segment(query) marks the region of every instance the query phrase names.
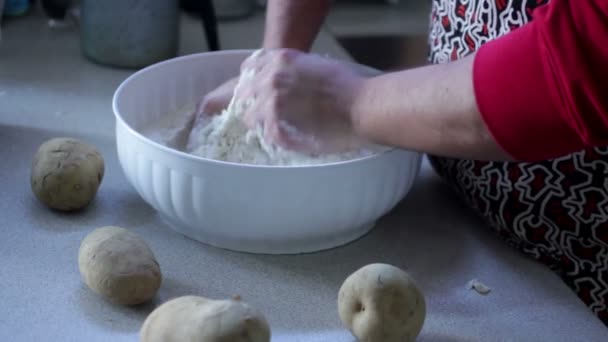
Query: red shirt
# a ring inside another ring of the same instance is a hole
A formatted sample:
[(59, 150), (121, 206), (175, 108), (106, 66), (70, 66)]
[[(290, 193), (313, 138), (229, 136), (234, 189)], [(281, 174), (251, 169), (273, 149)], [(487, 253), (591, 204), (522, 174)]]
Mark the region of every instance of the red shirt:
[(482, 46), (475, 57), (473, 77), (478, 107), (490, 131), (500, 146), (513, 157), (519, 160), (533, 161), (556, 157), (591, 147), (608, 145), (608, 0), (552, 0), (549, 4), (539, 7), (533, 14), (533, 21), (500, 38)]

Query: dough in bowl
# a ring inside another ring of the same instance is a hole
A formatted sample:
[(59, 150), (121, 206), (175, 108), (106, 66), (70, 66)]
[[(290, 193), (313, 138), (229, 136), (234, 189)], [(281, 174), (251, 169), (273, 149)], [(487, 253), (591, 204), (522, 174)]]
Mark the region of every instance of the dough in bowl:
[[(195, 155), (211, 159), (243, 164), (264, 165), (294, 166), (323, 164), (361, 158), (387, 150), (387, 147), (371, 144), (366, 144), (355, 150), (340, 153), (315, 156), (288, 150), (266, 143), (263, 138), (263, 133), (261, 129), (251, 130), (243, 123), (241, 119), (246, 109), (254, 103), (252, 99), (237, 99), (233, 97), (228, 107), (219, 114), (196, 120), (193, 125), (193, 105), (187, 106), (177, 114), (167, 116), (150, 125), (144, 134), (152, 139), (169, 147), (180, 149)], [(243, 81), (254, 77), (254, 70), (243, 70), (240, 75), (237, 88), (241, 85)], [(186, 137), (188, 130), (190, 134)]]

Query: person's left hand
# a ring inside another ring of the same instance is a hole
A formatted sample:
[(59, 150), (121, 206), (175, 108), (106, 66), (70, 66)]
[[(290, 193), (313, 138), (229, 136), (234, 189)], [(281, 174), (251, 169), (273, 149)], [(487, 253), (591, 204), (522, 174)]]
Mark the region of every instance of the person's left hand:
[(242, 100), (255, 99), (254, 103), (245, 113), (243, 120), (252, 130), (262, 126), (266, 142), (289, 149), (312, 154), (333, 153), (351, 150), (360, 144), (362, 140), (354, 135), (350, 114), (351, 106), (364, 78), (356, 73), (351, 66), (328, 58), (287, 49), (265, 50), (253, 55), (242, 64), (241, 71), (255, 70), (255, 76), (241, 83), (235, 91), (236, 98)]

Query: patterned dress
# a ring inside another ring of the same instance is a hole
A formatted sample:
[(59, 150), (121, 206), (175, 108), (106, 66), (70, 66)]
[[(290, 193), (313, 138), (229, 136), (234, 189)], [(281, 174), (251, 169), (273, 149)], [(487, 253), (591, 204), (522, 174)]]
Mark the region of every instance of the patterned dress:
[[(537, 163), (484, 162), (435, 157), (431, 157), (432, 166), (496, 232), (510, 244), (555, 270), (599, 319), (608, 325), (608, 146), (582, 151), (559, 158)], [(444, 63), (466, 56), (488, 41), (504, 35), (532, 20), (532, 9), (545, 4), (550, 0), (434, 0), (432, 10), (429, 42), (430, 46), (430, 62), (435, 63)]]

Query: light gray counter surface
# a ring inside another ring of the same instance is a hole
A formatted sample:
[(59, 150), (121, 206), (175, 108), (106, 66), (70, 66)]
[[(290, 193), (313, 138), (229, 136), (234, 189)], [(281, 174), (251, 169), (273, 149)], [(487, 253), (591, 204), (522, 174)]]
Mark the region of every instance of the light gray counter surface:
[[(135, 341), (142, 322), (154, 306), (176, 296), (195, 294), (219, 299), (238, 294), (265, 313), (271, 323), (274, 341), (354, 341), (340, 323), (335, 303), (339, 287), (346, 276), (359, 267), (372, 262), (387, 262), (408, 270), (419, 283), (427, 298), (428, 316), (419, 341), (605, 341), (608, 331), (551, 271), (519, 254), (500, 241), (475, 217), (471, 215), (436, 177), (425, 162), (419, 181), (409, 196), (367, 236), (345, 247), (315, 254), (295, 256), (268, 256), (241, 254), (209, 247), (174, 233), (136, 193), (124, 177), (116, 156), (111, 98), (114, 90), (132, 71), (111, 69), (93, 64), (81, 57), (75, 31), (48, 31), (42, 17), (32, 16), (5, 24), (0, 50), (0, 246), (0, 341)], [(77, 254), (80, 241), (92, 229), (106, 225), (120, 225), (134, 230), (148, 241), (162, 267), (164, 282), (154, 303), (136, 309), (111, 305), (91, 292), (80, 281), (77, 265)], [(79, 137), (96, 145), (105, 156), (107, 173), (95, 202), (83, 213), (61, 214), (47, 210), (33, 198), (29, 184), (30, 163), (37, 146), (47, 138), (67, 135)], [(224, 48), (253, 48), (258, 44), (264, 22), (259, 16), (248, 20), (222, 24), (221, 31)], [(182, 53), (201, 51), (204, 46), (199, 24), (186, 19), (183, 23)], [(328, 34), (320, 34), (315, 50), (345, 57), (344, 53)], [(475, 277), (493, 289), (487, 297), (466, 289), (466, 283)]]

